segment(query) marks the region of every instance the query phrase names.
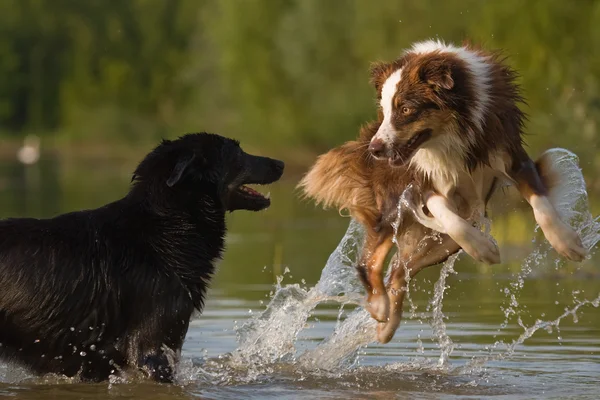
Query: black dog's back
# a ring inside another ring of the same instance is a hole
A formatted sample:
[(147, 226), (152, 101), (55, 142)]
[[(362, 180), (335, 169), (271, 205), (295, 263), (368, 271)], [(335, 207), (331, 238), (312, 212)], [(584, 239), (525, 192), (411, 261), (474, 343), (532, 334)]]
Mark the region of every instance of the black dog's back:
[(269, 183), (279, 179), (283, 170), (282, 162), (244, 153), (236, 142), (216, 135), (193, 134), (172, 142), (166, 141), (149, 154), (137, 169), (131, 191), (122, 199), (98, 209), (64, 214), (52, 219), (11, 219), (0, 221), (0, 358), (22, 364), (39, 373), (57, 373), (95, 381), (107, 379), (110, 374), (124, 368), (139, 368), (157, 380), (172, 381), (173, 358), (180, 350), (194, 309), (202, 310), (205, 293), (224, 244), (226, 211), (244, 208), (255, 210), (266, 208), (271, 202), (258, 193), (241, 187), (245, 183)]

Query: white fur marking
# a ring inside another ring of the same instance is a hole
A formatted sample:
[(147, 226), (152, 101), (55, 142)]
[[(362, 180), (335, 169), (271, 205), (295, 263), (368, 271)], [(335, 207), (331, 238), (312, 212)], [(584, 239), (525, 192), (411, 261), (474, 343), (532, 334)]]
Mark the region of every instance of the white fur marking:
[(457, 184), (461, 173), (464, 172), (464, 156), (467, 151), (465, 142), (453, 130), (428, 141), (420, 148), (415, 153), (411, 159), (410, 163), (420, 172), (429, 178), (434, 184), (438, 192), (443, 193), (452, 189), (449, 187), (440, 187), (439, 185)]
[(399, 69), (394, 72), (387, 78), (382, 87), (380, 104), (382, 108), (384, 117), (382, 123), (373, 139), (378, 138), (388, 145), (393, 145), (396, 131), (391, 122), (393, 114), (393, 98), (396, 93), (398, 84), (402, 77), (402, 69)]
[(452, 45), (448, 45), (441, 41), (437, 40), (430, 40), (428, 41), (420, 42), (413, 45), (412, 49), (408, 51), (420, 54), (435, 52), (445, 53), (444, 52), (455, 54), (466, 63), (473, 77), (473, 85), (476, 92), (475, 101), (471, 115), (472, 120), (480, 130), (482, 130), (486, 112), (490, 102), (490, 87), (491, 89), (489, 66), (487, 58), (465, 47), (457, 47)]

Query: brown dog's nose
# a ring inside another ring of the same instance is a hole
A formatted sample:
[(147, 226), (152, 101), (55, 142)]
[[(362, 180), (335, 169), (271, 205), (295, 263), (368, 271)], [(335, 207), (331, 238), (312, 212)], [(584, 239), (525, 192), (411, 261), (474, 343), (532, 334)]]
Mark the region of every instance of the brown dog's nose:
[(373, 139), (370, 143), (368, 150), (376, 157), (383, 157), (385, 152), (385, 144), (382, 140), (377, 138), (378, 139)]

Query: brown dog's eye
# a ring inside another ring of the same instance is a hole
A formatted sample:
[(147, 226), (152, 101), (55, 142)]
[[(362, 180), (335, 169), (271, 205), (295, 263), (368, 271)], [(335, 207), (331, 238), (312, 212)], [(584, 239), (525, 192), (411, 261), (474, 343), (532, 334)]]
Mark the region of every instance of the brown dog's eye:
[(411, 108), (407, 107), (402, 107), (401, 112), (406, 115), (411, 114), (413, 110)]

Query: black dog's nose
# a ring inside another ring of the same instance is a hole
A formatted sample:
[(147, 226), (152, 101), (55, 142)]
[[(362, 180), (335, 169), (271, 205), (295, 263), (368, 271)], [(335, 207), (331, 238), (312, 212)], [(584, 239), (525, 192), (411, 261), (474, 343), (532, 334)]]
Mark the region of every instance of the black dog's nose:
[(370, 143), (368, 150), (376, 157), (383, 157), (385, 152), (385, 144), (382, 140), (377, 138), (378, 139), (373, 139)]
[(283, 161), (277, 160), (273, 160), (274, 162), (274, 169), (278, 172), (283, 172), (285, 165)]
[(270, 167), (272, 172), (276, 177), (276, 179), (279, 179), (283, 174), (284, 169), (285, 165), (284, 162), (276, 159), (271, 159), (271, 167)]

